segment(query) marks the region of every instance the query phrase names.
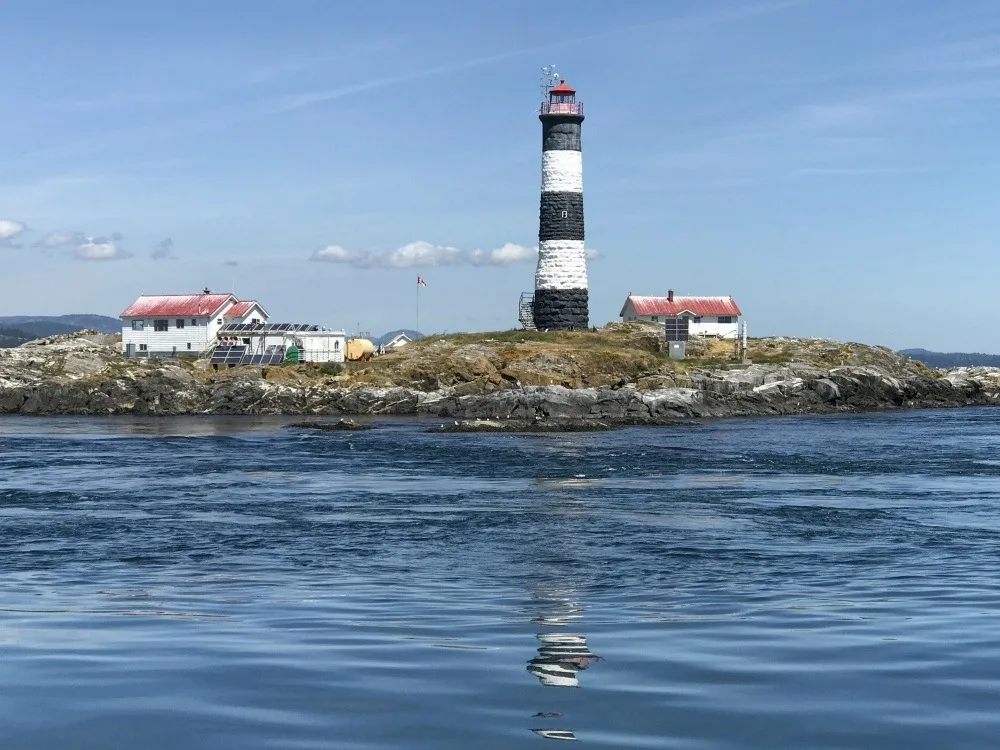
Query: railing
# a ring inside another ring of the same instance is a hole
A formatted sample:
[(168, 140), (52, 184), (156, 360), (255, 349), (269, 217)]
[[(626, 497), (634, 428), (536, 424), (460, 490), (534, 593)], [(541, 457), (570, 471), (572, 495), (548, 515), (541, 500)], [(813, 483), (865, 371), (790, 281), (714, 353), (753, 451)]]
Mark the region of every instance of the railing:
[(579, 102), (559, 102), (543, 101), (540, 107), (540, 114), (544, 115), (553, 114), (561, 114), (583, 116), (583, 104)]
[(534, 313), (534, 305), (533, 307), (534, 297), (532, 293), (522, 293), (519, 302), (519, 320), (524, 330), (535, 330)]

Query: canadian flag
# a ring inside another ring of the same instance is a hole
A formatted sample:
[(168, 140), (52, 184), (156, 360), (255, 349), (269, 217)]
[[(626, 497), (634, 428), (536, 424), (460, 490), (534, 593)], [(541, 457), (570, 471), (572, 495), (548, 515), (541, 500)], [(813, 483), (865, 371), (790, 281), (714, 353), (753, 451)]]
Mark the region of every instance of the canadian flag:
[(417, 279), (417, 285), (422, 286), (427, 287), (426, 282), (421, 278), (423, 277), (418, 276)]

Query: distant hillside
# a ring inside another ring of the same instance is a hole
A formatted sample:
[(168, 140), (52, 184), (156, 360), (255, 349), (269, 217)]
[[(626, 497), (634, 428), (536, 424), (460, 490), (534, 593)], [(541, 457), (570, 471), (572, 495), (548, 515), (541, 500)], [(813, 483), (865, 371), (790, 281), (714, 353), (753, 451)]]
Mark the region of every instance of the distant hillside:
[(34, 334), (31, 338), (36, 338), (86, 329), (93, 329), (106, 333), (119, 333), (121, 329), (121, 323), (118, 319), (100, 315), (88, 314), (71, 314), (56, 316), (14, 316), (0, 317), (0, 327), (9, 328), (14, 328)]
[(423, 334), (411, 329), (399, 329), (388, 332), (380, 337), (370, 339), (376, 347), (377, 346), (388, 343), (393, 338), (401, 334), (405, 334), (412, 340), (423, 338)]
[(967, 367), (983, 366), (994, 367), (1000, 367), (1000, 355), (980, 353), (946, 353), (929, 351), (924, 349), (909, 349), (899, 351), (898, 353), (923, 363), (929, 367), (938, 368)]
[(11, 328), (0, 326), (0, 348), (11, 348), (19, 346), (27, 341), (37, 338), (35, 335), (17, 328)]

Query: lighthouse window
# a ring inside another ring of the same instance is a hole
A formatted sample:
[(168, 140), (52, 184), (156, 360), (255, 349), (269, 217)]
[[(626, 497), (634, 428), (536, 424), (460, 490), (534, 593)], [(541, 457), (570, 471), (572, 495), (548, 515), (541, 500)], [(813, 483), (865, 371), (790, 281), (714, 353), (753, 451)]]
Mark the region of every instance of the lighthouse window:
[(562, 210), (561, 213), (561, 218), (565, 219), (568, 218), (568, 210)]

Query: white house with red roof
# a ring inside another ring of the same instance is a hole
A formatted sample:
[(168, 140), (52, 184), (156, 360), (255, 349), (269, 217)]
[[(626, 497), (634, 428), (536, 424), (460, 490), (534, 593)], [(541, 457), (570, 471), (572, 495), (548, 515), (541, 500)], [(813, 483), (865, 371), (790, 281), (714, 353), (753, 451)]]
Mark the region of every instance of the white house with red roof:
[(739, 318), (742, 313), (732, 297), (697, 296), (675, 296), (673, 290), (669, 290), (667, 296), (646, 296), (629, 294), (620, 313), (623, 322), (632, 322), (641, 321), (662, 323), (669, 318), (689, 318), (689, 333), (693, 335), (724, 338), (738, 338)]
[(187, 295), (142, 295), (120, 314), (122, 321), (122, 348), (126, 356), (197, 356), (205, 353), (217, 343), (218, 333), (223, 326), (239, 323), (266, 323), (269, 315), (259, 303), (253, 300), (241, 301), (231, 293), (214, 293), (206, 288), (201, 294)]

